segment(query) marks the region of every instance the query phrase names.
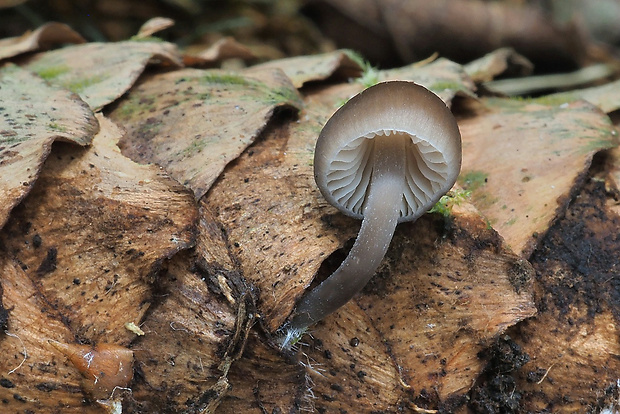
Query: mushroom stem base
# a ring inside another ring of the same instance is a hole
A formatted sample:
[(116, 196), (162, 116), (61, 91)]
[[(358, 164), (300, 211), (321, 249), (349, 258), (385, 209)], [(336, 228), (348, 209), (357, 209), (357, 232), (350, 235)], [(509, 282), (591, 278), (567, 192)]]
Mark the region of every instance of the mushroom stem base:
[(361, 291), (376, 271), (388, 248), (400, 215), (403, 193), (406, 150), (406, 137), (398, 135), (375, 137), (372, 158), (374, 163), (368, 196), (363, 210), (364, 216), (359, 234), (349, 254), (337, 270), (317, 287), (302, 297), (296, 308), (293, 318), (283, 327), (283, 331), (304, 331), (311, 325), (319, 321), (345, 304), (356, 294)]

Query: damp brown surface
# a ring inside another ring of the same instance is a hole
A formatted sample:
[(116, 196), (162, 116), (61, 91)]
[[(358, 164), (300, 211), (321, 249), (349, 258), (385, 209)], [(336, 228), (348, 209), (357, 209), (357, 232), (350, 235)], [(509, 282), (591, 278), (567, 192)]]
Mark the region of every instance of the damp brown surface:
[(620, 218), (608, 208), (610, 193), (604, 189), (608, 171), (602, 169), (607, 157), (600, 155), (588, 175), (584, 186), (570, 203), (566, 215), (550, 228), (531, 258), (536, 274), (534, 286), (538, 315), (508, 330), (512, 352), (506, 353), (510, 362), (516, 360), (520, 363), (502, 367), (492, 359), (474, 388), (470, 407), (475, 413), (506, 412), (597, 412), (615, 402), (617, 381), (620, 370), (620, 336), (618, 331), (620, 290), (617, 279), (620, 253)]

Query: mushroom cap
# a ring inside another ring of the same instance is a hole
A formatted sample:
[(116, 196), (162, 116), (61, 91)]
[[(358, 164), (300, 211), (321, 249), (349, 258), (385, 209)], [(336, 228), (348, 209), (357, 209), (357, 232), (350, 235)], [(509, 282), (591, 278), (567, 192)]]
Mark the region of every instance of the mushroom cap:
[(314, 163), (315, 180), (325, 199), (345, 214), (359, 219), (363, 219), (363, 212), (372, 174), (372, 168), (373, 140), (399, 135), (406, 141), (406, 167), (404, 173), (406, 177), (400, 209), (399, 222), (415, 220), (434, 205), (454, 184), (461, 168), (461, 137), (455, 118), (442, 100), (428, 89), (409, 81), (389, 81), (376, 84), (352, 98), (331, 116), (322, 130), (316, 144)]

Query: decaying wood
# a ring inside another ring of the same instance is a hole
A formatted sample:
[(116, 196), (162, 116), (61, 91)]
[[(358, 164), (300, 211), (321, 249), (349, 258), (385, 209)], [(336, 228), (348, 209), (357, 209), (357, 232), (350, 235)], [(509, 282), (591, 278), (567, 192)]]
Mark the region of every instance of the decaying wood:
[[(297, 359), (304, 368), (304, 376), (289, 368), (296, 380), (265, 384), (271, 394), (296, 396), (277, 400), (264, 396), (260, 398), (233, 391), (234, 398), (222, 404), (220, 412), (248, 411), (256, 399), (269, 411), (275, 408), (285, 412), (292, 408), (304, 406), (317, 397), (313, 404), (317, 410), (352, 410), (360, 412), (372, 410), (389, 410), (400, 405), (405, 407), (451, 405), (466, 393), (484, 365), (484, 360), (477, 356), (498, 334), (514, 323), (534, 314), (535, 310), (529, 298), (529, 289), (533, 272), (528, 263), (508, 252), (497, 235), (473, 209), (463, 209), (446, 222), (443, 217), (425, 217), (415, 224), (400, 226), (383, 265), (360, 297), (313, 328), (309, 337), (302, 339)], [(272, 371), (285, 362), (280, 359), (264, 361), (264, 357), (238, 361), (245, 374), (234, 383), (232, 388), (253, 389), (254, 378), (261, 378), (261, 372)], [(324, 229), (328, 236), (335, 237), (347, 227), (333, 223)], [(336, 259), (320, 272), (326, 275), (337, 266), (343, 255), (337, 254)], [(248, 351), (252, 356), (254, 352), (252, 343)]]
[(601, 409), (607, 393), (616, 387), (620, 370), (619, 299), (618, 292), (620, 283), (618, 279), (620, 250), (620, 217), (606, 207), (605, 181), (596, 174), (589, 174), (587, 183), (572, 202), (565, 216), (550, 229), (548, 235), (531, 259), (537, 271), (535, 295), (539, 312), (537, 316), (516, 328), (513, 335), (532, 360), (518, 372), (517, 385), (523, 396), (523, 411), (550, 410), (556, 412), (597, 412)]
[[(330, 396), (316, 405), (345, 408), (363, 388), (364, 399), (356, 398), (357, 410), (384, 409), (396, 406), (402, 400), (413, 406), (423, 391), (431, 406), (444, 403), (466, 393), (485, 363), (475, 356), (486, 344), (509, 326), (535, 313), (528, 292), (532, 271), (528, 263), (509, 253), (499, 238), (474, 209), (459, 212), (453, 230), (442, 229), (443, 221), (426, 218), (413, 225), (403, 225), (397, 234), (383, 269), (371, 282), (366, 295), (346, 307), (347, 317), (336, 315), (313, 329), (309, 347), (302, 347), (301, 362), (306, 365), (306, 373), (293, 384), (282, 383), (277, 395), (297, 395), (292, 401), (272, 405), (284, 410), (303, 405), (310, 388)], [(261, 140), (239, 158), (216, 183), (204, 200), (225, 229), (233, 256), (239, 260), (243, 276), (257, 289), (259, 311), (262, 322), (271, 332), (280, 326), (325, 260), (355, 235), (360, 223), (338, 213), (321, 198), (313, 183), (312, 159), (314, 142), (321, 126), (341, 101), (360, 85), (353, 84), (321, 88), (308, 94), (298, 122), (273, 125)], [(253, 401), (236, 401), (220, 407), (221, 412), (249, 409)], [(354, 339), (365, 345), (341, 354), (342, 345)], [(358, 384), (339, 394), (329, 387), (334, 384)], [(237, 385), (243, 389), (251, 388), (251, 375)], [(273, 368), (249, 362), (257, 372)], [(390, 369), (376, 362), (384, 358)], [(266, 407), (271, 407), (271, 401), (260, 401)], [(453, 333), (464, 332), (456, 341)], [(354, 327), (343, 327), (349, 319)], [(373, 350), (365, 357), (362, 349)], [(453, 237), (452, 243), (441, 241)], [(410, 357), (414, 349), (418, 356)]]
[[(194, 273), (190, 267), (194, 260), (186, 254), (176, 255), (157, 284), (156, 296), (159, 301), (141, 327), (145, 334), (134, 342), (133, 348), (141, 379), (132, 389), (132, 410), (140, 412), (155, 412), (160, 409), (172, 412), (198, 404), (204, 393), (209, 400), (217, 401), (229, 390), (227, 385), (219, 393), (217, 386), (221, 377), (226, 381), (227, 367), (221, 367), (221, 362), (227, 357), (226, 350), (235, 331), (235, 313), (224, 297), (213, 292), (200, 274)], [(241, 343), (246, 338), (240, 338)]]
[(135, 335), (125, 328), (125, 323), (141, 321), (152, 300), (151, 282), (165, 259), (194, 244), (196, 213), (191, 195), (152, 166), (141, 166), (127, 161), (115, 145), (119, 138), (119, 131), (110, 121), (100, 116), (102, 129), (88, 149), (65, 145), (58, 146), (47, 161), (34, 189), (13, 215), (0, 235), (6, 254), (20, 264), (46, 301), (60, 313), (76, 337), (87, 341), (129, 343)]
[(65, 357), (50, 344), (49, 340), (54, 339), (61, 342), (70, 343), (74, 341), (74, 336), (70, 329), (64, 324), (61, 315), (40, 295), (36, 286), (17, 263), (7, 258), (5, 253), (1, 268), (3, 292), (3, 304), (9, 312), (9, 321), (5, 331), (0, 335), (3, 357), (0, 361), (0, 396), (5, 412), (16, 412), (30, 409), (34, 412), (44, 411), (54, 413), (102, 413), (98, 406), (83, 406), (84, 394), (80, 386), (81, 376)]
[[(57, 86), (51, 87), (32, 74), (11, 66), (2, 69), (0, 95), (12, 81), (39, 87), (39, 91), (15, 90), (31, 99), (24, 107), (13, 101), (15, 118), (33, 109), (46, 116), (26, 118), (28, 139), (1, 153), (0, 172), (9, 189), (2, 202), (7, 222), (0, 232), (0, 351), (9, 357), (0, 361), (0, 404), (10, 410), (105, 413), (84, 385), (82, 375), (50, 341), (66, 344), (118, 344), (132, 349), (134, 379), (114, 396), (125, 412), (249, 413), (254, 412), (434, 412), (499, 411), (517, 406), (529, 411), (601, 408), (619, 372), (617, 257), (618, 253), (618, 151), (610, 150), (588, 174), (593, 155), (618, 143), (609, 117), (592, 105), (615, 109), (610, 87), (587, 93), (592, 102), (492, 99), (475, 97), (476, 84), (463, 66), (442, 58), (379, 72), (340, 51), (318, 56), (277, 61), (238, 72), (175, 68), (181, 57), (166, 44), (123, 42), (109, 45), (91, 44), (38, 55), (26, 65)], [(361, 224), (339, 213), (320, 196), (313, 179), (313, 150), (319, 131), (334, 111), (369, 83), (390, 79), (412, 79), (437, 93), (458, 115), (464, 142), (462, 187), (472, 192), (469, 200), (456, 185), (448, 208), (398, 227), (386, 257), (368, 286), (347, 305), (310, 329), (291, 353), (276, 348), (272, 335), (286, 320), (299, 298), (341, 264)], [(473, 68), (479, 83), (507, 69), (511, 53), (499, 53)], [(94, 73), (92, 60), (73, 65), (77, 54), (118, 54)], [(74, 89), (96, 111), (125, 96), (96, 120), (84, 103), (59, 87)], [(163, 58), (171, 71), (141, 75), (146, 63)], [(67, 118), (48, 116), (58, 102)], [(363, 69), (360, 81), (336, 83), (344, 77), (356, 76)], [(0, 133), (12, 138), (10, 121)]]

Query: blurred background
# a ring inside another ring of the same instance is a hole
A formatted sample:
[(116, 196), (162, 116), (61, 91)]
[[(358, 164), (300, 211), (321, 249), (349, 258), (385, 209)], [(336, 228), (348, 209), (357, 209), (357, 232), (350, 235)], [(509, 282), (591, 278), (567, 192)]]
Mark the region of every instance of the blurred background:
[(620, 43), (620, 0), (433, 0), (251, 0), (226, 1), (206, 0), (0, 0), (0, 38), (18, 36), (47, 22), (54, 21), (66, 23), (90, 41), (113, 41), (127, 39), (136, 34), (140, 26), (151, 17), (163, 16), (175, 19), (176, 25), (157, 35), (186, 49), (203, 48), (226, 36), (231, 36), (252, 50), (258, 61), (323, 52), (339, 48), (350, 48), (358, 51), (374, 65), (383, 68), (395, 67), (426, 58), (435, 53), (461, 63), (470, 61), (500, 47), (510, 46), (533, 62), (538, 73), (570, 71), (596, 62), (616, 60), (616, 48)]

